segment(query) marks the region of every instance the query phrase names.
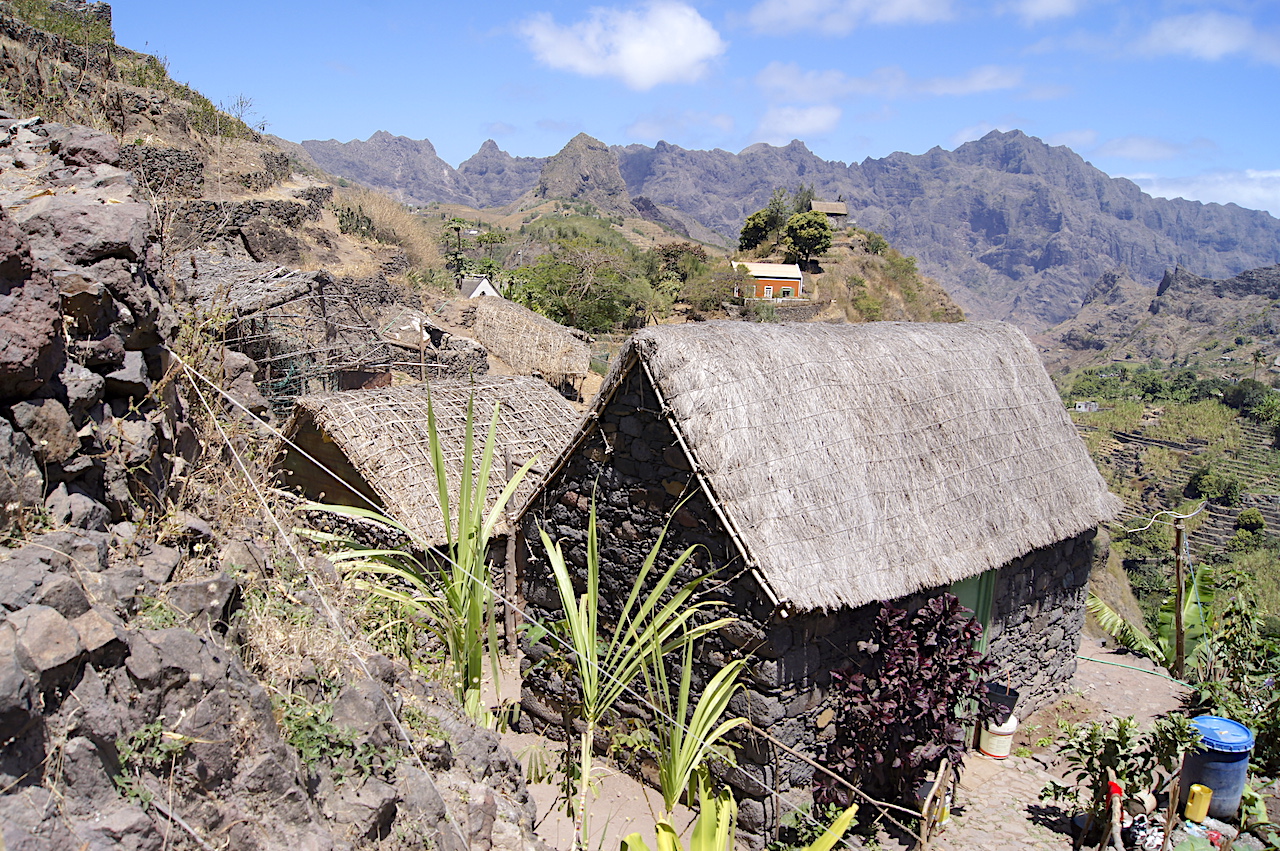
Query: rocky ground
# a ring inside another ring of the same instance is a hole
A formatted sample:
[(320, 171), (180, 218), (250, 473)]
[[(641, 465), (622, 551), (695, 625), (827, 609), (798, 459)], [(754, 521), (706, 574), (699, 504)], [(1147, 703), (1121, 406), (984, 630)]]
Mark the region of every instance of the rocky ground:
[[(298, 542), (267, 521), (265, 502), (236, 514), (228, 503), (233, 464), (247, 444), (210, 428), (212, 413), (226, 414), (220, 397), (202, 411), (173, 354), (213, 356), (199, 365), (219, 383), (252, 396), (252, 360), (183, 339), (172, 296), (162, 281), (155, 212), (132, 174), (119, 167), (120, 149), (114, 138), (84, 128), (0, 115), (0, 485), (4, 525), (12, 531), (0, 551), (0, 825), (4, 849), (131, 848), (448, 848), (536, 849), (531, 802), (518, 763), (493, 734), (476, 728), (442, 690), (353, 637), (350, 605), (331, 566), (299, 552)], [(176, 511), (171, 506), (203, 488), (217, 493), (197, 504), (228, 509), (217, 518)]]

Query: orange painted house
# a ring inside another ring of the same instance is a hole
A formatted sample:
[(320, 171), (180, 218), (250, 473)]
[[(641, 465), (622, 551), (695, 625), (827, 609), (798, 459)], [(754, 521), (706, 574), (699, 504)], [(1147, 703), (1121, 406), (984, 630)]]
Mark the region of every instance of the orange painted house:
[(754, 291), (740, 292), (734, 293), (740, 297), (762, 299), (805, 298), (803, 275), (798, 264), (751, 263), (737, 263), (738, 267), (743, 269), (755, 282)]

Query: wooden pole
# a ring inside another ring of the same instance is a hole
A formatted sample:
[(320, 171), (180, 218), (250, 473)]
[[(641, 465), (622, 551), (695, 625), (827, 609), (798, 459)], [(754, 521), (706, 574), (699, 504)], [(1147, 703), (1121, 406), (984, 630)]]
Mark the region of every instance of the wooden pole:
[(1185, 524), (1181, 518), (1174, 523), (1175, 535), (1175, 609), (1174, 613), (1175, 627), (1175, 654), (1173, 675), (1180, 679), (1184, 676), (1185, 654), (1185, 633), (1183, 617), (1184, 603), (1184, 563), (1183, 559)]

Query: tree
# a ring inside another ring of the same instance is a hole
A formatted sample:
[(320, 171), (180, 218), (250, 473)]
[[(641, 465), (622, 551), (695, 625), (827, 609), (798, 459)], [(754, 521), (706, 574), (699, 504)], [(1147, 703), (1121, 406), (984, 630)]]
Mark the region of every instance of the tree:
[(769, 236), (770, 232), (767, 211), (761, 210), (748, 216), (740, 233), (739, 250), (744, 251), (750, 251), (764, 242)]
[(785, 227), (785, 240), (789, 249), (800, 257), (801, 261), (807, 263), (812, 256), (826, 251), (832, 245), (832, 231), (827, 215), (820, 212), (812, 211), (792, 214)]

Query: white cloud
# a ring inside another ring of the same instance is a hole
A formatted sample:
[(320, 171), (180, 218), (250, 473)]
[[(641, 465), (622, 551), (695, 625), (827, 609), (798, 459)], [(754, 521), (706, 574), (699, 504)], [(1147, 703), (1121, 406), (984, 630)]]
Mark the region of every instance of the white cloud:
[(889, 66), (878, 68), (867, 77), (851, 77), (838, 70), (804, 71), (797, 64), (774, 61), (759, 72), (755, 81), (768, 98), (780, 101), (825, 102), (846, 97), (863, 95), (893, 98), (909, 95), (951, 96), (972, 94), (1016, 87), (1022, 80), (1022, 69), (995, 66), (981, 66), (960, 77), (940, 77), (925, 79), (912, 79), (901, 67)]
[(626, 129), (627, 135), (632, 138), (651, 141), (689, 135), (700, 136), (705, 130), (720, 134), (727, 134), (733, 132), (735, 125), (733, 117), (727, 114), (692, 111), (685, 111), (677, 113), (661, 113), (640, 117)]
[(538, 61), (550, 67), (590, 76), (609, 76), (619, 78), (630, 88), (643, 91), (664, 83), (685, 83), (695, 81), (705, 74), (709, 62), (724, 53), (727, 46), (713, 26), (691, 6), (672, 0), (654, 0), (636, 9), (592, 8), (583, 21), (563, 26), (556, 24), (548, 13), (537, 14), (521, 23), (520, 30)]
[(1195, 58), (1212, 61), (1239, 54), (1265, 63), (1280, 65), (1280, 35), (1260, 31), (1246, 18), (1211, 11), (1170, 17), (1157, 22), (1139, 43), (1139, 48), (1148, 54), (1159, 55), (1187, 55)]
[(966, 142), (979, 139), (993, 130), (1004, 132), (1014, 129), (1015, 124), (1007, 123), (994, 124), (987, 122), (980, 122), (959, 130), (951, 136), (950, 141), (953, 147), (958, 146)]
[(819, 105), (810, 107), (800, 107), (788, 106), (770, 108), (762, 118), (756, 132), (756, 137), (772, 144), (781, 145), (798, 138), (807, 138), (828, 133), (836, 127), (842, 114), (841, 108), (831, 105)]
[(501, 121), (497, 121), (487, 125), (485, 130), (491, 137), (509, 135), (516, 132), (516, 128), (512, 125), (506, 122)]
[(940, 96), (959, 95), (966, 95), (1013, 88), (1021, 83), (1023, 72), (1019, 69), (989, 65), (976, 68), (961, 78), (935, 78), (922, 81), (917, 88), (923, 93)]
[(1280, 170), (1260, 170), (1249, 169), (1213, 171), (1186, 177), (1163, 177), (1148, 175), (1129, 175), (1144, 191), (1154, 196), (1222, 203), (1234, 203), (1250, 209), (1262, 209), (1280, 218)]
[(1039, 21), (1072, 16), (1079, 12), (1084, 4), (1083, 0), (1016, 0), (1012, 6), (1014, 12), (1029, 23), (1034, 23)]
[(1045, 137), (1045, 142), (1052, 146), (1065, 146), (1077, 150), (1090, 147), (1096, 143), (1098, 136), (1097, 130), (1087, 129), (1062, 132)]
[(1131, 135), (1108, 140), (1091, 152), (1091, 156), (1151, 161), (1167, 160), (1195, 152), (1203, 153), (1215, 150), (1217, 146), (1209, 139), (1199, 138), (1189, 143), (1179, 143), (1154, 137), (1135, 135)]
[(802, 30), (813, 30), (825, 35), (845, 35), (861, 25), (869, 23), (878, 24), (931, 23), (952, 18), (951, 0), (762, 0), (748, 12), (748, 20), (757, 31), (764, 33), (792, 32)]

